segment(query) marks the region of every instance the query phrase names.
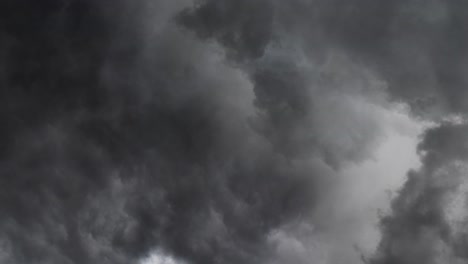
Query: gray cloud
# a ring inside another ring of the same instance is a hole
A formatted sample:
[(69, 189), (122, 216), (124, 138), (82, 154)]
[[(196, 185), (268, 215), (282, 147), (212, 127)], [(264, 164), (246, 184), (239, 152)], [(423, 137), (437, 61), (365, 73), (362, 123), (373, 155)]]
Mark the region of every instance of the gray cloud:
[[(407, 102), (417, 115), (427, 118), (465, 112), (463, 3), (435, 1), (303, 1), (232, 0), (204, 1), (126, 1), (50, 0), (40, 3), (25, 0), (0, 3), (0, 83), (0, 118), (5, 128), (0, 131), (0, 259), (6, 263), (137, 263), (152, 251), (164, 252), (188, 263), (325, 263), (320, 254), (320, 233), (327, 230), (316, 204), (323, 203), (341, 168), (369, 159), (383, 138), (385, 125), (377, 109), (390, 109), (395, 101)], [(465, 238), (445, 220), (444, 201), (463, 177), (442, 168), (453, 166), (455, 171), (466, 151), (460, 142), (464, 137), (465, 126), (443, 125), (426, 133), (420, 148), (425, 154), (423, 169), (412, 174), (393, 206), (393, 214), (383, 220), (384, 237), (374, 263), (404, 263), (441, 255), (440, 250), (457, 258), (465, 258), (461, 251)], [(409, 245), (416, 241), (425, 243), (405, 249), (391, 249), (393, 244)]]
[[(447, 2), (441, 1), (345, 1), (292, 1), (284, 2), (270, 1), (263, 5), (268, 12), (273, 7), (275, 20), (268, 27), (264, 26), (270, 20), (254, 15), (268, 34), (262, 35), (278, 45), (284, 45), (283, 38), (306, 51), (303, 55), (316, 62), (328, 57), (323, 55), (340, 50), (352, 59), (357, 60), (387, 83), (386, 91), (396, 100), (406, 102), (416, 115), (435, 120), (454, 114), (464, 115), (467, 109), (464, 53), (466, 49), (463, 44), (466, 39), (463, 11), (465, 5), (458, 1)], [(384, 235), (376, 257), (371, 259), (371, 263), (463, 263), (465, 256), (460, 250), (465, 246), (465, 234), (446, 220), (448, 214), (443, 208), (452, 202), (452, 196), (463, 197), (465, 190), (456, 188), (463, 180), (463, 164), (466, 160), (463, 139), (467, 129), (462, 125), (443, 124), (425, 133), (419, 148), (423, 159), (423, 168), (419, 171), (410, 173), (408, 181), (393, 204), (393, 214), (384, 218), (382, 224)], [(294, 118), (308, 112), (303, 107), (315, 104), (314, 100), (307, 100), (307, 96), (317, 96), (319, 93), (303, 94), (303, 89), (297, 90), (304, 75), (297, 75), (298, 59), (293, 57), (293, 63), (283, 62), (269, 75), (261, 67), (252, 69), (258, 105), (269, 114), (282, 113), (275, 116), (280, 120), (285, 111), (277, 111), (275, 107), (280, 106), (296, 115), (284, 116), (285, 122), (294, 122)], [(228, 48), (250, 54), (240, 43), (226, 42), (225, 35), (235, 35), (231, 25), (225, 34), (217, 35), (218, 30), (210, 30), (209, 24), (195, 24), (196, 31), (212, 32), (201, 37), (213, 37)], [(205, 8), (229, 8), (229, 1), (207, 1), (205, 5), (197, 10), (202, 22), (207, 22)], [(304, 146), (308, 149), (320, 149), (320, 143), (308, 145), (303, 141), (287, 141), (283, 144), (296, 152)], [(249, 20), (237, 13), (239, 17), (238, 39), (245, 40), (249, 33), (242, 28)], [(270, 118), (273, 124), (271, 137), (281, 143), (282, 125), (276, 126), (278, 119)], [(291, 77), (284, 86), (281, 78), (282, 74)], [(325, 159), (334, 165), (336, 158), (325, 155)], [(287, 125), (286, 134), (293, 131), (291, 125)], [(274, 97), (276, 86), (282, 93)], [(267, 46), (262, 57), (269, 57)], [(334, 143), (326, 146), (325, 151), (330, 151)], [(456, 224), (467, 222), (462, 216)], [(455, 210), (464, 211), (464, 203)], [(347, 153), (342, 148), (339, 155)], [(264, 42), (257, 42), (257, 48)], [(252, 59), (256, 59), (260, 55), (256, 54)], [(334, 140), (343, 138), (337, 135)], [(321, 129), (314, 127), (313, 132)], [(272, 104), (261, 104), (265, 101)], [(271, 94), (265, 93), (266, 88)], [(307, 123), (302, 120), (299, 124)]]
[(419, 147), (420, 151), (424, 152), (423, 161), (423, 167), (417, 171), (410, 172), (407, 181), (398, 197), (393, 202), (392, 206), (393, 214), (384, 218), (382, 224), (384, 235), (377, 255), (371, 263), (466, 263), (466, 256), (464, 249), (466, 245), (466, 233), (463, 228), (466, 222), (466, 202), (466, 190), (463, 186), (466, 182), (466, 160), (467, 156), (466, 141), (467, 125), (453, 125), (447, 124), (427, 131), (424, 138)]

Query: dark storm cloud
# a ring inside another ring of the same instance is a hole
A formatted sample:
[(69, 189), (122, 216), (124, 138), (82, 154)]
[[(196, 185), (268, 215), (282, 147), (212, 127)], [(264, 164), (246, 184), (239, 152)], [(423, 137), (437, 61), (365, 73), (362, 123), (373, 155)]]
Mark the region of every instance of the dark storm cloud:
[[(250, 33), (247, 29), (257, 29), (263, 26), (264, 34), (260, 35), (274, 43), (281, 42), (282, 37), (304, 46), (307, 56), (321, 60), (330, 49), (337, 49), (371, 69), (388, 85), (387, 90), (394, 100), (409, 104), (416, 115), (435, 120), (453, 114), (467, 115), (468, 103), (466, 47), (467, 36), (466, 3), (462, 1), (369, 1), (365, 0), (347, 1), (264, 1), (263, 6), (266, 13), (273, 9), (273, 24), (267, 15), (259, 16), (254, 12), (250, 13), (259, 27), (244, 25), (250, 22), (246, 13), (236, 12), (240, 7), (230, 9), (235, 15), (229, 13), (226, 8), (243, 4), (245, 9), (260, 2), (207, 1), (187, 18), (182, 20), (187, 27), (194, 27), (199, 36), (215, 38), (229, 49), (255, 59), (268, 54), (249, 51), (244, 47)], [(383, 239), (373, 263), (464, 263), (466, 256), (462, 249), (466, 247), (466, 233), (462, 231), (467, 217), (461, 216), (457, 224), (449, 221), (450, 214), (445, 208), (453, 205), (453, 196), (465, 197), (466, 190), (456, 187), (465, 182), (466, 138), (468, 131), (465, 125), (445, 123), (426, 132), (419, 147), (424, 163), (420, 170), (409, 173), (407, 182), (393, 205), (393, 214), (383, 219)], [(288, 122), (293, 123), (305, 113), (303, 106), (311, 103), (303, 89), (295, 89), (304, 76), (296, 73), (297, 60), (289, 65), (283, 61), (272, 71), (264, 71), (261, 66), (250, 70), (255, 89), (257, 106), (265, 111), (268, 122), (267, 137), (288, 150), (300, 151), (302, 145), (318, 149), (312, 136), (309, 141), (293, 142), (287, 135), (295, 129)], [(212, 15), (222, 13), (220, 18), (229, 17), (229, 27), (221, 27), (227, 22)], [(257, 41), (252, 46), (256, 50), (268, 41)], [(453, 211), (466, 211), (466, 204), (462, 203)], [(217, 13), (211, 10), (223, 10)], [(283, 79), (283, 73), (289, 77)]]
[[(360, 69), (348, 61), (331, 57), (328, 62), (312, 57), (305, 57), (308, 50), (295, 41), (300, 37), (287, 32), (292, 19), (300, 19), (299, 25), (303, 27), (312, 20), (302, 12), (298, 18), (294, 18), (295, 12), (304, 9), (312, 11), (311, 4), (303, 1), (292, 1), (286, 4), (279, 1), (204, 1), (192, 8), (186, 9), (177, 17), (177, 21), (185, 27), (192, 30), (202, 39), (214, 40), (226, 48), (227, 56), (234, 65), (247, 73), (252, 83), (255, 96), (254, 103), (259, 113), (252, 127), (270, 140), (279, 151), (291, 157), (309, 155), (313, 156), (317, 153), (325, 158), (329, 165), (338, 166), (342, 161), (359, 159), (369, 143), (365, 140), (347, 151), (333, 149), (332, 142), (324, 142), (323, 135), (330, 132), (320, 131), (330, 123), (319, 119), (337, 118), (328, 113), (323, 117), (320, 112), (324, 110), (323, 102), (337, 93), (339, 98), (367, 92), (371, 101), (381, 90), (377, 83)], [(370, 141), (375, 137), (371, 131), (380, 129), (372, 126), (373, 120), (363, 125), (359, 133), (367, 134)], [(339, 113), (345, 115), (349, 109)], [(297, 26), (296, 30), (305, 30)], [(303, 31), (299, 34), (307, 33)]]
[[(241, 106), (231, 99), (249, 100), (249, 93), (229, 91), (231, 85), (249, 85), (236, 70), (216, 61), (215, 47), (206, 46), (190, 37), (184, 37), (174, 25), (165, 26), (154, 34), (151, 44), (146, 48), (139, 31), (140, 16), (146, 18), (146, 7), (157, 13), (159, 8), (170, 10), (172, 5), (117, 2), (71, 1), (51, 1), (39, 4), (29, 1), (4, 3), (2, 36), (4, 48), (2, 80), (2, 154), (1, 167), (0, 226), (2, 241), (6, 245), (1, 257), (8, 263), (134, 263), (154, 248), (161, 248), (193, 263), (260, 263), (266, 254), (265, 239), (271, 229), (300, 214), (314, 202), (313, 169), (306, 164), (295, 164), (269, 141), (251, 128)], [(251, 45), (247, 38), (245, 43), (234, 42), (229, 45)]]
[(358, 58), (373, 66), (389, 85), (389, 92), (397, 98), (409, 103), (416, 110), (425, 115), (429, 115), (432, 108), (439, 108), (443, 111), (463, 112), (467, 110), (466, 67), (466, 43), (467, 39), (465, 11), (467, 7), (465, 1), (362, 1), (327, 1), (326, 8), (319, 12), (319, 23), (323, 23), (323, 30), (326, 37), (331, 39), (332, 43), (347, 50)]
[(242, 0), (240, 1), (209, 1), (203, 2), (197, 7), (195, 12), (191, 14), (189, 8), (179, 15), (179, 21), (186, 26), (193, 29), (201, 37), (207, 37), (214, 38), (224, 45), (236, 56), (241, 58), (248, 57), (261, 57), (270, 40), (273, 29), (273, 1), (263, 0), (256, 0), (252, 1)]
[[(461, 1), (373, 1), (348, 1), (339, 5), (331, 5), (318, 15), (325, 38), (334, 46), (344, 49), (347, 53), (371, 67), (388, 83), (388, 92), (396, 99), (409, 104), (417, 115), (437, 119), (444, 116), (455, 114), (466, 116), (467, 106), (466, 56), (467, 49), (465, 44), (467, 39), (466, 24), (466, 3)], [(466, 126), (444, 122), (440, 125), (426, 132), (419, 147), (423, 164), (421, 170), (408, 173), (408, 181), (392, 205), (393, 214), (383, 219), (383, 239), (376, 257), (370, 263), (466, 263), (466, 255), (462, 249), (466, 247), (466, 218), (463, 214), (466, 209), (466, 203), (460, 202), (454, 206), (453, 197), (458, 196), (463, 202), (466, 198), (466, 189), (460, 188), (466, 181), (466, 137), (468, 130)], [(456, 207), (455, 211), (460, 215), (455, 222), (449, 220), (452, 214), (447, 207)]]
[(440, 111), (448, 111), (461, 112), (466, 111), (466, 62), (465, 57), (467, 36), (464, 12), (467, 4), (463, 1), (420, 1), (416, 0), (380, 1), (359, 0), (349, 1), (334, 0), (330, 1), (303, 1), (297, 0), (285, 1), (203, 1), (191, 15), (189, 11), (182, 12), (180, 21), (204, 38), (214, 38), (224, 45), (236, 56), (258, 58), (263, 52), (270, 41), (276, 42), (282, 37), (293, 41), (302, 42), (313, 56), (323, 56), (329, 48), (344, 49), (348, 55), (374, 69), (389, 86), (389, 92), (398, 99), (407, 102), (418, 112), (425, 115), (441, 114)]
[[(0, 200), (2, 259), (14, 263), (133, 263), (153, 249), (160, 249), (193, 263), (261, 263), (270, 258), (269, 233), (294, 219), (301, 219), (315, 203), (321, 191), (316, 191), (317, 182), (324, 181), (327, 164), (337, 166), (344, 160), (356, 160), (359, 152), (370, 144), (358, 136), (362, 130), (372, 139), (378, 136), (371, 130), (378, 122), (361, 119), (363, 126), (357, 129), (351, 122), (342, 122), (343, 132), (352, 131), (352, 137), (344, 137), (346, 155), (326, 137), (333, 128), (327, 127), (328, 111), (314, 106), (308, 69), (294, 65), (294, 57), (277, 55), (284, 50), (267, 49), (272, 37), (274, 11), (268, 1), (208, 2), (199, 6), (193, 15), (189, 9), (178, 13), (191, 3), (155, 1), (57, 1), (39, 3), (29, 1), (2, 2), (2, 63), (1, 114), (2, 128), (1, 193)], [(198, 40), (176, 25), (177, 20), (202, 38), (215, 38), (223, 47)], [(329, 100), (346, 103), (343, 112), (355, 106), (340, 96), (323, 92)], [(225, 50), (236, 67), (229, 67), (222, 55)], [(351, 111), (348, 117), (355, 118), (357, 114)]]
[[(271, 241), (293, 241), (283, 227), (306, 219), (331, 181), (328, 176), (347, 162), (357, 162), (369, 157), (381, 133), (379, 118), (369, 106), (383, 101), (379, 78), (388, 83), (388, 92), (422, 112), (421, 103), (438, 110), (456, 113), (466, 110), (464, 83), (464, 19), (462, 1), (300, 1), (249, 0), (189, 1), (126, 1), (52, 0), (38, 1), (3, 1), (0, 5), (0, 120), (2, 124), (0, 137), (0, 260), (11, 263), (135, 263), (151, 250), (159, 249), (193, 263), (265, 263), (276, 253)], [(450, 128), (428, 132), (420, 148), (427, 152), (424, 169), (409, 180), (394, 208), (394, 215), (388, 218), (380, 252), (382, 261), (392, 258), (386, 245), (401, 238), (399, 231), (389, 231), (396, 222), (408, 227), (410, 234), (423, 221), (433, 231), (433, 235), (456, 249), (463, 246), (446, 241), (454, 237), (441, 214), (442, 199), (452, 186), (432, 187), (436, 167), (444, 166), (460, 156), (464, 148), (452, 140), (464, 137), (464, 128)], [(412, 198), (418, 192), (432, 202), (426, 216), (404, 214), (407, 209), (425, 202), (426, 198)], [(276, 262), (287, 262), (300, 257), (281, 256)], [(409, 253), (400, 252), (396, 258), (406, 259)], [(418, 186), (422, 183), (427, 183), (427, 190)]]
[[(323, 41), (344, 50), (351, 56), (373, 69), (388, 85), (387, 91), (395, 99), (409, 104), (416, 115), (437, 119), (448, 115), (457, 114), (465, 116), (468, 109), (467, 92), (466, 42), (468, 38), (466, 30), (466, 2), (462, 1), (329, 1), (325, 4), (316, 4), (322, 1), (314, 1), (311, 9), (318, 8), (317, 23)], [(419, 147), (423, 164), (420, 170), (409, 173), (407, 182), (393, 203), (391, 215), (384, 218), (382, 222), (383, 238), (376, 256), (370, 263), (466, 263), (466, 255), (463, 250), (466, 246), (466, 225), (466, 202), (454, 202), (455, 197), (462, 201), (466, 201), (466, 189), (462, 187), (466, 181), (466, 173), (465, 164), (467, 160), (466, 137), (468, 130), (466, 125), (444, 122), (439, 126), (431, 129), (424, 134)], [(456, 221), (451, 219), (453, 214), (458, 214)]]

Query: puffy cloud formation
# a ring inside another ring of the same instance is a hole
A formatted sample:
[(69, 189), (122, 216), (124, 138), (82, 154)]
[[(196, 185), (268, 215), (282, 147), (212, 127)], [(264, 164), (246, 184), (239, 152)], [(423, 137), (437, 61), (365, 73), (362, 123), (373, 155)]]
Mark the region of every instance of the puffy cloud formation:
[(392, 213), (382, 220), (382, 240), (375, 254), (363, 260), (373, 263), (462, 263), (466, 262), (464, 223), (464, 161), (466, 157), (464, 113), (467, 109), (465, 82), (466, 27), (463, 1), (287, 0), (135, 0), (93, 1), (87, 0), (8, 1), (0, 2), (0, 120), (3, 125), (0, 134), (0, 257), (1, 263), (247, 263), (342, 263), (352, 252), (347, 249), (336, 249), (334, 257), (324, 254), (329, 240), (337, 241), (352, 229), (352, 225), (338, 229), (339, 222), (322, 208), (338, 203), (330, 192), (343, 187), (345, 169), (372, 158), (387, 134), (389, 120), (386, 113), (394, 111), (396, 103), (406, 104), (415, 117), (436, 122), (456, 116), (461, 122), (445, 121), (425, 133), (419, 147), (423, 163), (420, 170), (409, 173), (408, 180), (392, 205)]
[(408, 178), (398, 198), (394, 200), (392, 205), (393, 215), (384, 218), (382, 224), (384, 235), (377, 255), (371, 263), (466, 263), (467, 256), (465, 252), (467, 235), (466, 230), (467, 219), (466, 208), (467, 195), (466, 162), (468, 152), (467, 145), (467, 125), (444, 125), (432, 129), (426, 132), (424, 140), (420, 144), (419, 148), (423, 155), (424, 166), (419, 170), (410, 172)]

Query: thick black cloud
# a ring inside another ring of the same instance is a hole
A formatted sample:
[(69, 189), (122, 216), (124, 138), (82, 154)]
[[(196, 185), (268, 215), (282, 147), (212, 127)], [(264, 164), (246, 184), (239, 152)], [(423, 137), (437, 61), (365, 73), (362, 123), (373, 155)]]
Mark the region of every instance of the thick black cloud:
[(250, 1), (243, 0), (239, 1), (207, 1), (196, 7), (195, 13), (191, 13), (188, 8), (178, 16), (179, 22), (193, 29), (201, 37), (205, 37), (215, 38), (228, 48), (232, 55), (239, 58), (252, 57), (261, 57), (265, 48), (270, 41), (273, 31), (273, 20), (274, 10), (271, 1), (259, 0)]
[[(363, 158), (368, 139), (344, 138), (348, 144), (344, 153), (326, 137), (329, 126), (315, 132), (320, 123), (327, 124), (327, 110), (315, 111), (312, 85), (306, 69), (295, 65), (293, 56), (276, 56), (277, 51), (266, 51), (273, 37), (273, 8), (268, 1), (204, 3), (192, 10), (183, 8), (188, 3), (161, 1), (51, 1), (39, 4), (31, 1), (2, 2), (2, 55), (1, 120), (4, 125), (1, 140), (1, 195), (0, 199), (2, 260), (18, 263), (135, 263), (153, 249), (163, 250), (191, 263), (263, 263), (271, 258), (269, 235), (279, 227), (307, 216), (325, 188), (325, 175), (320, 174), (328, 165), (336, 167), (346, 160), (355, 161)], [(367, 128), (376, 125), (363, 119), (361, 130), (373, 140), (377, 136)], [(204, 38), (215, 38), (222, 46), (206, 42)], [(356, 130), (351, 123), (344, 123), (343, 128)], [(335, 96), (322, 90), (331, 100)]]
[[(118, 1), (60, 0), (37, 1), (21, 0), (0, 3), (0, 213), (0, 259), (10, 263), (133, 263), (153, 249), (161, 249), (191, 263), (260, 263), (270, 261), (273, 249), (269, 245), (270, 234), (288, 224), (307, 218), (329, 183), (324, 169), (340, 168), (345, 162), (363, 160), (373, 148), (380, 129), (374, 116), (354, 111), (349, 98), (365, 98), (371, 102), (382, 91), (363, 72), (369, 70), (388, 85), (387, 90), (393, 100), (407, 102), (419, 116), (430, 117), (466, 113), (466, 27), (463, 1), (292, 0), (288, 1), (261, 0), (176, 1)], [(456, 171), (465, 157), (465, 126), (445, 124), (426, 133), (420, 148), (424, 156), (422, 169), (412, 174), (393, 207), (394, 213), (383, 221), (384, 238), (374, 263), (429, 263), (439, 255), (439, 243), (449, 248), (457, 258), (466, 258), (462, 251), (466, 238), (447, 223), (444, 207), (446, 198), (461, 180)], [(327, 67), (328, 54), (341, 53), (348, 59)], [(394, 244), (409, 245), (404, 249), (393, 249)]]
[[(250, 127), (246, 116), (238, 116), (227, 100), (216, 94), (217, 86), (229, 85), (215, 81), (204, 71), (212, 55), (192, 39), (183, 37), (177, 28), (163, 30), (146, 50), (138, 26), (145, 14), (144, 3), (77, 1), (51, 1), (44, 3), (29, 1), (11, 1), (2, 4), (2, 69), (1, 107), (2, 139), (0, 222), (1, 238), (7, 248), (1, 257), (12, 263), (134, 263), (154, 248), (161, 248), (192, 263), (259, 263), (264, 257), (266, 236), (271, 229), (296, 216), (313, 203), (313, 178), (307, 168), (295, 165), (269, 141)], [(250, 40), (246, 40), (232, 45), (250, 45)], [(193, 41), (186, 45), (176, 41)]]

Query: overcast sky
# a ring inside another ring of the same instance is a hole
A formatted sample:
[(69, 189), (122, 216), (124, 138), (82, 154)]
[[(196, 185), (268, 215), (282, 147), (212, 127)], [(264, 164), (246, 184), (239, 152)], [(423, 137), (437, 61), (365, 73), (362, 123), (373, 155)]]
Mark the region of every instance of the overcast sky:
[(8, 0), (0, 2), (0, 235), (0, 263), (13, 264), (347, 264), (468, 264), (467, 200), (468, 116), (468, 1), (457, 0), (27, 0)]

